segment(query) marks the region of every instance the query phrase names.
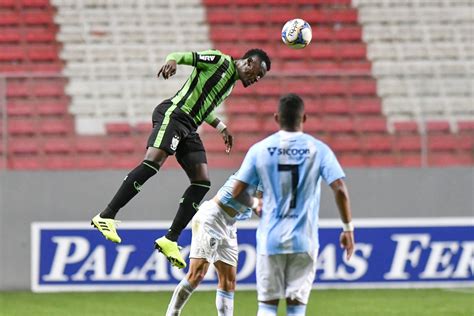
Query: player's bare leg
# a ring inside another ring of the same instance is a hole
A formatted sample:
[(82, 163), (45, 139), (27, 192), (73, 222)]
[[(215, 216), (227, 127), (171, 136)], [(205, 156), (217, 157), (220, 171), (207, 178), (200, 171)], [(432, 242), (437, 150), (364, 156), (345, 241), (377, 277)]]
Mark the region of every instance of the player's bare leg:
[(190, 261), (190, 266), (189, 271), (185, 278), (181, 281), (175, 289), (167, 309), (166, 316), (179, 316), (182, 309), (194, 291), (200, 283), (204, 277), (208, 270), (210, 263), (204, 259), (198, 258), (191, 258)]
[(218, 274), (218, 288), (216, 294), (216, 305), (218, 316), (233, 316), (234, 298), (234, 294), (236, 282), (236, 267), (230, 265), (221, 261), (217, 261), (214, 265)]

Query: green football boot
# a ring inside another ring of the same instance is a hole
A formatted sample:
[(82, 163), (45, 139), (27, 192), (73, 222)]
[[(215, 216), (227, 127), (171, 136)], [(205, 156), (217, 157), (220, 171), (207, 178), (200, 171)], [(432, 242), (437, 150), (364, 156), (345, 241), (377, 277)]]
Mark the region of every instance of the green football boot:
[(119, 222), (114, 219), (104, 218), (100, 217), (100, 213), (91, 220), (91, 225), (98, 229), (103, 235), (105, 238), (115, 243), (121, 243), (121, 239), (119, 235), (117, 234), (116, 229), (116, 224)]
[(171, 265), (182, 269), (186, 267), (186, 263), (182, 257), (177, 243), (170, 240), (164, 236), (160, 238), (155, 240), (155, 249), (156, 249), (165, 255), (165, 256), (171, 264)]

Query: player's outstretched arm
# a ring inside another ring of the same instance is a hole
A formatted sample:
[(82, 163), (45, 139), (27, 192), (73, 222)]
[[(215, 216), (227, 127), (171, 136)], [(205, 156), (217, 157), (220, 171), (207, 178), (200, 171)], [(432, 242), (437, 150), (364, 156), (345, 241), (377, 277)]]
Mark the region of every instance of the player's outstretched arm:
[(162, 66), (157, 74), (158, 79), (159, 78), (161, 74), (165, 80), (172, 76), (176, 73), (177, 64), (176, 60), (170, 59)]
[(175, 52), (169, 54), (166, 58), (166, 62), (160, 69), (157, 75), (157, 77), (163, 76), (164, 79), (167, 79), (175, 74), (177, 68), (177, 64), (181, 64), (193, 66), (196, 66), (197, 60), (197, 54), (192, 52)]
[(343, 231), (340, 236), (340, 247), (346, 249), (347, 255), (347, 259), (349, 260), (354, 250), (354, 229), (352, 223), (352, 218), (349, 195), (346, 185), (343, 179), (337, 179), (330, 184), (331, 188), (333, 191), (335, 199), (340, 215), (340, 217), (343, 223)]

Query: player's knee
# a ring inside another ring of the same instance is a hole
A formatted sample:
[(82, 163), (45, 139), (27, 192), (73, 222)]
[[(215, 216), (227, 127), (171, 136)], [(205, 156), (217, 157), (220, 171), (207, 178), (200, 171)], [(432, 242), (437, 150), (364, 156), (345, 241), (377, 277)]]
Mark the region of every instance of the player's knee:
[(194, 287), (196, 287), (201, 283), (205, 276), (207, 271), (203, 270), (197, 270), (195, 271), (190, 271), (188, 274), (187, 278), (190, 284)]
[(197, 180), (191, 182), (191, 185), (196, 187), (200, 189), (201, 192), (205, 194), (206, 193), (210, 190), (211, 186), (211, 184), (210, 180)]
[(235, 278), (231, 277), (226, 277), (222, 285), (222, 289), (225, 291), (230, 292), (228, 291), (233, 291), (235, 290), (236, 282)]

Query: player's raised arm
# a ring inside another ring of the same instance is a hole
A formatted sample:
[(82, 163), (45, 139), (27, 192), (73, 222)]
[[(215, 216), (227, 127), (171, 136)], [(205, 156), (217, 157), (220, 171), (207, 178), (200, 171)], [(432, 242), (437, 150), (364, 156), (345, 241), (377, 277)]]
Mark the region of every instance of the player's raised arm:
[(347, 253), (347, 259), (349, 260), (354, 250), (354, 228), (352, 222), (352, 216), (348, 191), (345, 183), (342, 178), (334, 181), (329, 185), (333, 191), (335, 199), (340, 215), (340, 217), (343, 223), (343, 231), (340, 236), (340, 244), (342, 248), (346, 249)]
[(164, 79), (167, 79), (172, 76), (176, 73), (177, 64), (182, 64), (194, 66), (196, 65), (196, 52), (175, 52), (169, 54), (166, 58), (166, 62), (160, 69), (157, 75), (157, 77), (163, 76)]

